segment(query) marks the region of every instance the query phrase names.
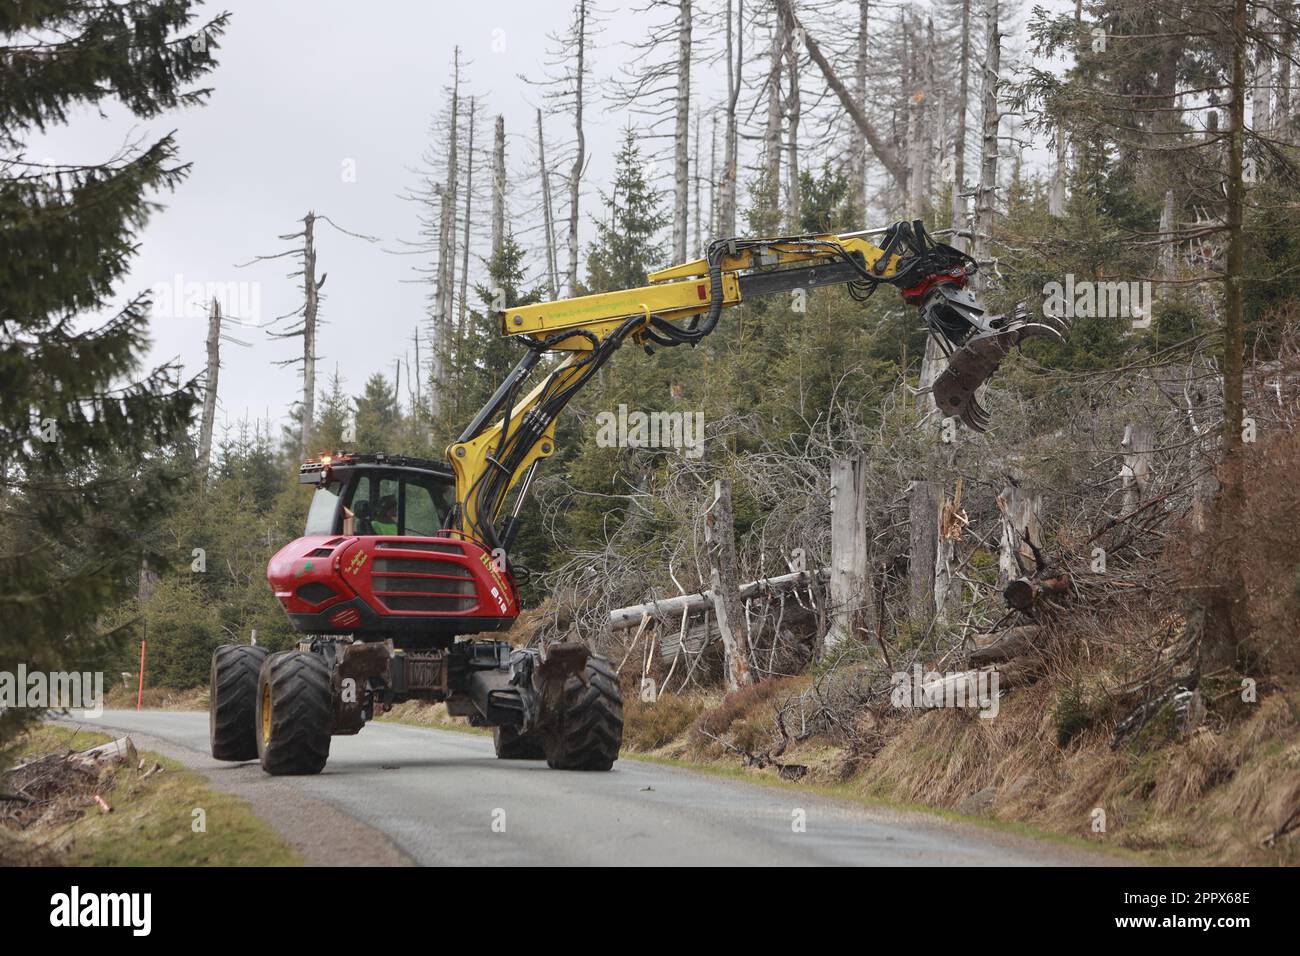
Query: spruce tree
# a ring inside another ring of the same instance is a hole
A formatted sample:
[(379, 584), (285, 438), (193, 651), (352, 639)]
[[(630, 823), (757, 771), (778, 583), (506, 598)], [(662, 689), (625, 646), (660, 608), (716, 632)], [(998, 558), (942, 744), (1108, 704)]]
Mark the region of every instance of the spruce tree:
[(396, 453), (393, 447), (401, 421), (401, 413), (393, 387), (382, 373), (375, 373), (369, 377), (365, 385), (363, 394), (356, 398), (356, 445), (359, 450), (370, 452), (382, 451)]
[(326, 391), (317, 406), (317, 416), (312, 430), (313, 440), (318, 447), (331, 451), (343, 450), (355, 443), (355, 432), (348, 427), (354, 422), (351, 400), (344, 389), (345, 381), (336, 366), (329, 380)]
[(629, 128), (625, 133), (624, 143), (616, 159), (615, 179), (611, 193), (601, 192), (602, 204), (609, 214), (595, 223), (596, 239), (588, 246), (588, 289), (597, 292), (632, 288), (645, 284), (647, 273), (663, 264), (664, 250), (657, 238), (670, 219), (662, 208), (660, 193), (646, 177), (645, 161), (638, 145), (635, 131)]
[[(185, 446), (198, 395), (194, 382), (182, 383), (174, 365), (146, 369), (149, 298), (141, 293), (105, 321), (84, 318), (105, 309), (127, 271), (141, 230), (157, 207), (155, 193), (174, 188), (187, 172), (170, 134), (96, 166), (51, 165), (30, 160), (28, 138), (74, 120), (78, 111), (119, 103), (141, 120), (203, 101), (208, 91), (191, 85), (214, 67), (213, 52), (228, 20), (224, 14), (197, 26), (190, 0), (120, 3), (49, 0), (0, 6), (0, 335), (0, 610), (0, 673), (13, 674), (21, 663), (30, 671), (101, 670), (110, 640), (124, 633), (99, 627), (99, 615), (132, 592), (148, 548), (143, 533), (166, 505), (176, 472), (169, 450)], [(0, 713), (0, 742), (40, 713), (17, 706)]]

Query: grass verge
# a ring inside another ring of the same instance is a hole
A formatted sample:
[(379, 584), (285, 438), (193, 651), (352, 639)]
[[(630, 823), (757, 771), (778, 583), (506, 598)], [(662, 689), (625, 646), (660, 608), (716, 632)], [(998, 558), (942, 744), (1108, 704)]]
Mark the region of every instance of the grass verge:
[[(242, 799), (212, 790), (202, 776), (166, 758), (141, 751), (144, 768), (163, 768), (148, 775), (124, 766), (102, 771), (96, 790), (113, 811), (105, 814), (89, 794), (72, 792), (53, 801), (59, 805), (21, 829), (0, 818), (0, 863), (7, 865), (128, 866), (271, 866), (300, 865), (301, 858), (268, 824), (256, 817)], [(40, 755), (86, 749), (113, 739), (107, 735), (45, 724), (30, 731), (18, 746), (19, 761)]]

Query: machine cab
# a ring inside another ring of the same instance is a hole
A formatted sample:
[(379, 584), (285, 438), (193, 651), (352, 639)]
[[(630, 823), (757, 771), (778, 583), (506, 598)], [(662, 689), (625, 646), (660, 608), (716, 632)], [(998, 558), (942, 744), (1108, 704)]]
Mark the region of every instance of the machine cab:
[(305, 633), (348, 633), (365, 639), (394, 637), (399, 647), (441, 647), (457, 635), (507, 628), (519, 610), (512, 572), (476, 542), (455, 530), (455, 488), (453, 475), (444, 464), (419, 459), (371, 454), (324, 456), (300, 467), (300, 482), (315, 485), (303, 536), (278, 551), (268, 563), (267, 580), (295, 628)]
[(299, 482), (315, 484), (316, 488), (307, 517), (304, 535), (335, 535), (436, 537), (448, 526), (455, 503), (454, 478), (446, 466), (430, 461), (374, 455), (361, 457), (329, 456), (304, 464), (300, 470)]

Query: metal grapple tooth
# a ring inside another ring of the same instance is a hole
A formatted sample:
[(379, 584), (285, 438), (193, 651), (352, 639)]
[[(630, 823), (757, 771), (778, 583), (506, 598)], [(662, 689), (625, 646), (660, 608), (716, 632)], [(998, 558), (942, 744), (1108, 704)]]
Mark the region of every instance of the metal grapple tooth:
[(978, 432), (985, 432), (991, 420), (989, 413), (981, 406), (976, 397), (972, 395), (969, 400), (965, 409), (962, 414), (961, 419), (971, 429)]
[(1069, 324), (1062, 319), (1056, 317), (1044, 315), (1032, 321), (1028, 321), (1010, 326), (1007, 331), (1012, 331), (1017, 333), (1019, 337), (1017, 343), (1025, 338), (1036, 337), (1047, 337), (1063, 344), (1070, 330)]

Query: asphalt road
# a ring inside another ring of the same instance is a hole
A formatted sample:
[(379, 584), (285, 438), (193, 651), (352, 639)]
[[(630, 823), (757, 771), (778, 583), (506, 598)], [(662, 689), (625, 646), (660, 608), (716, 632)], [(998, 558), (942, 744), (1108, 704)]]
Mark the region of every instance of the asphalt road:
[(542, 762), (499, 761), (486, 736), (381, 723), (371, 724), (357, 737), (333, 737), (330, 761), (322, 775), (270, 778), (255, 764), (228, 764), (213, 760), (208, 753), (208, 716), (202, 712), (107, 711), (101, 719), (81, 723), (87, 729), (130, 732), (140, 748), (156, 750), (206, 774), (216, 788), (248, 798), (254, 809), (298, 847), (310, 864), (516, 865), (1049, 865), (1111, 862), (1088, 852), (918, 814), (841, 802), (790, 789), (765, 786), (624, 758), (608, 774), (553, 771)]

